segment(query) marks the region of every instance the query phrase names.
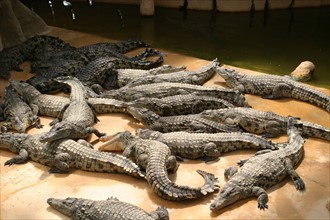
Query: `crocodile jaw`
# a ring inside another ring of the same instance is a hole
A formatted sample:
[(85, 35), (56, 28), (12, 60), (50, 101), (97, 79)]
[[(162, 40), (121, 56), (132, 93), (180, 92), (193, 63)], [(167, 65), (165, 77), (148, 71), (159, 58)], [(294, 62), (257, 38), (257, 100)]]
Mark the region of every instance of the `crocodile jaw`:
[(60, 122), (52, 127), (49, 132), (46, 133), (42, 135), (39, 139), (39, 141), (43, 143), (48, 142), (54, 141), (59, 139), (68, 138), (74, 130), (73, 129), (73, 128), (67, 125)]
[(242, 193), (239, 187), (237, 186), (231, 186), (225, 185), (221, 190), (215, 201), (212, 202), (210, 206), (210, 210), (213, 212), (219, 211), (221, 209), (241, 199), (242, 199)]
[(68, 199), (70, 198), (65, 199), (61, 199), (49, 198), (47, 201), (48, 204), (53, 208), (65, 215), (71, 217), (73, 215), (74, 209), (74, 202), (72, 203), (69, 202), (72, 201)]
[(120, 132), (113, 135), (105, 137), (100, 138), (101, 141), (106, 142), (100, 146), (99, 145), (99, 150), (116, 151), (123, 151), (124, 149), (125, 135), (130, 135), (126, 132)]

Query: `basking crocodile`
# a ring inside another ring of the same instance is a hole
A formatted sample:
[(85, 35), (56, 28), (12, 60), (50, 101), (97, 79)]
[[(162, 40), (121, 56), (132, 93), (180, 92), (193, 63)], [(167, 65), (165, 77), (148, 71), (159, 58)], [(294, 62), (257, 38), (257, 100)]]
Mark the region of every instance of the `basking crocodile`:
[(186, 69), (186, 67), (184, 66), (177, 66), (163, 65), (158, 67), (147, 70), (141, 69), (117, 69), (118, 76), (117, 79), (117, 87), (119, 88), (124, 86), (140, 78), (156, 75), (168, 73), (178, 72)]
[(185, 95), (180, 95), (168, 96), (161, 98), (150, 98), (146, 97), (140, 98), (131, 102), (127, 103), (128, 106), (132, 106), (142, 108), (146, 108), (154, 112), (159, 115), (164, 116), (182, 115), (199, 113), (205, 110), (209, 109), (230, 108), (235, 107), (234, 105), (223, 99), (216, 98), (211, 96), (198, 96), (194, 94), (189, 94)]
[[(10, 83), (23, 100), (32, 108), (34, 113), (39, 115), (53, 117), (57, 117), (60, 113), (62, 109), (66, 106), (70, 104), (70, 99), (63, 96), (43, 94), (39, 92), (36, 88), (29, 84), (24, 82), (19, 82), (15, 80), (10, 80)], [(118, 100), (113, 99), (99, 98), (89, 98), (88, 101), (91, 105), (95, 107), (95, 111), (99, 114), (108, 113), (126, 113), (126, 103)]]
[(246, 93), (258, 95), (262, 96), (264, 98), (270, 99), (291, 98), (311, 103), (324, 109), (330, 113), (330, 96), (325, 94), (302, 83), (294, 81), (288, 77), (283, 76), (267, 75), (249, 75), (243, 74), (233, 69), (222, 67), (217, 67), (217, 72), (221, 77), (225, 79), (226, 83), (230, 88), (237, 89), (241, 92)]
[(157, 209), (149, 214), (144, 210), (134, 205), (124, 202), (120, 201), (116, 198), (112, 197), (105, 200), (92, 200), (80, 198), (75, 198), (69, 197), (65, 199), (48, 198), (47, 202), (50, 206), (65, 215), (71, 217), (71, 219), (76, 220), (86, 219), (93, 220), (158, 220), (169, 220), (169, 214), (166, 208), (163, 206), (158, 207)]
[(24, 133), (14, 133), (9, 132), (0, 134), (0, 148), (9, 150), (14, 153), (19, 154), (6, 162), (5, 165), (12, 166), (10, 165), (26, 163), (29, 158), (35, 162), (51, 167), (49, 171), (51, 173), (66, 173), (70, 171), (70, 169), (78, 169), (86, 171), (95, 172), (121, 173), (137, 177), (144, 177), (144, 174), (134, 162), (120, 155), (107, 152), (103, 152), (93, 149), (88, 142), (81, 140), (77, 142), (71, 139), (63, 139), (55, 141), (51, 143), (41, 143), (39, 140), (43, 134), (32, 135)]
[(62, 110), (57, 118), (51, 123), (52, 127), (49, 132), (46, 133), (40, 137), (40, 142), (50, 142), (59, 139), (64, 138), (68, 138), (77, 139), (84, 138), (93, 133), (100, 138), (102, 136), (106, 134), (100, 132), (96, 129), (90, 126), (97, 122), (97, 118), (93, 106), (89, 104), (86, 98), (86, 92), (85, 88), (77, 78), (71, 77), (61, 77), (56, 79), (57, 81), (65, 83), (71, 87), (70, 101), (69, 105), (65, 106)]
[(295, 171), (293, 167), (297, 165), (301, 160), (303, 156), (303, 151), (304, 139), (300, 136), (299, 125), (294, 118), (290, 117), (288, 120), (288, 145), (276, 151), (264, 150), (257, 152), (256, 155), (247, 160), (244, 160), (239, 163), (242, 167), (238, 173), (236, 167), (231, 167), (225, 170), (225, 176), (229, 178), (229, 181), (224, 185), (215, 199), (210, 206), (211, 211), (215, 212), (239, 200), (254, 196), (258, 196), (258, 208), (263, 209), (268, 208), (267, 201), (268, 203), (268, 196), (266, 190), (275, 185), (283, 181), (288, 176), (290, 176), (294, 183), (296, 189), (301, 191), (305, 189), (305, 185), (303, 181)]
[(228, 101), (236, 106), (241, 106), (250, 107), (246, 101), (244, 95), (237, 91), (238, 90), (227, 89), (216, 87), (207, 87), (198, 85), (194, 85), (182, 83), (170, 83), (166, 82), (164, 83), (158, 83), (148, 84), (131, 87), (126, 86), (116, 90), (111, 90), (103, 93), (100, 97), (108, 98), (112, 98), (125, 101), (132, 101), (144, 97), (161, 98), (167, 96), (177, 95), (182, 94), (189, 94), (193, 93), (197, 96), (210, 96), (218, 98), (227, 100)]
[(64, 41), (56, 37), (45, 35), (36, 35), (19, 44), (5, 49), (0, 52), (0, 76), (9, 80), (10, 76), (10, 70), (22, 71), (19, 66), (21, 64), (25, 61), (34, 59), (35, 55), (36, 55), (35, 51), (40, 47), (42, 47), (46, 44), (58, 49), (69, 46)]
[(159, 83), (165, 82), (182, 83), (197, 85), (202, 85), (208, 80), (215, 74), (215, 70), (216, 68), (219, 64), (216, 59), (215, 59), (207, 65), (200, 68), (200, 69), (193, 71), (180, 71), (171, 73), (156, 75), (148, 76), (141, 78), (139, 78), (127, 85), (130, 86), (135, 86), (144, 84)]
[(146, 170), (146, 178), (153, 191), (159, 196), (164, 199), (171, 200), (183, 200), (200, 198), (218, 189), (218, 179), (212, 174), (199, 170), (197, 172), (202, 175), (205, 181), (204, 185), (201, 187), (194, 188), (187, 186), (180, 186), (171, 181), (168, 177), (167, 170), (174, 172), (178, 167), (175, 157), (171, 155), (170, 150), (168, 146), (158, 141), (142, 139), (134, 136), (127, 131), (124, 132), (120, 132), (115, 135), (106, 143), (102, 147), (112, 144), (121, 143), (124, 150), (123, 155), (128, 156), (126, 157), (133, 156), (138, 164)]
[(221, 153), (244, 149), (268, 149), (273, 150), (278, 149), (275, 144), (270, 141), (256, 135), (245, 133), (234, 132), (232, 133), (198, 133), (178, 132), (162, 133), (157, 131), (153, 131), (148, 129), (137, 129), (136, 133), (140, 138), (147, 139), (156, 140), (161, 142), (167, 145), (170, 149), (172, 154), (184, 158), (191, 159), (195, 159), (202, 158), (206, 160), (213, 160), (218, 158)]
[(32, 110), (29, 105), (26, 104), (22, 99), (17, 96), (14, 90), (11, 85), (8, 85), (5, 90), (4, 107), (3, 105), (4, 117), (5, 121), (1, 128), (2, 131), (7, 131), (8, 129), (12, 129), (17, 131), (21, 133), (25, 132), (27, 128), (34, 124), (36, 128), (42, 128), (42, 125), (40, 123), (40, 119)]
[[(281, 116), (271, 111), (261, 111), (256, 109), (250, 108), (239, 107), (235, 108), (227, 109), (207, 110), (199, 114), (201, 117), (207, 119), (221, 123), (229, 124), (233, 125), (234, 124), (238, 125), (245, 131), (257, 134), (263, 134), (264, 137), (276, 137), (282, 134), (285, 134), (287, 130), (287, 123), (288, 117)], [(303, 126), (302, 131), (302, 135), (308, 137), (320, 138), (325, 140), (330, 141), (330, 129), (317, 124), (305, 121), (300, 121)]]
[(101, 93), (102, 89), (110, 89), (117, 88), (117, 74), (116, 69), (121, 68), (127, 68), (146, 69), (150, 68), (163, 62), (163, 60), (159, 60), (155, 62), (148, 61), (142, 60), (130, 60), (122, 58), (121, 59), (114, 57), (100, 57), (90, 62), (79, 70), (76, 76), (78, 79), (86, 85), (93, 88), (97, 93)]
[(216, 122), (200, 117), (198, 114), (185, 115), (171, 116), (160, 116), (152, 111), (145, 108), (138, 108), (129, 106), (126, 111), (133, 116), (137, 120), (141, 122), (145, 127), (149, 129), (166, 133), (166, 132), (181, 131), (194, 132), (205, 133), (228, 132), (236, 132), (241, 131), (238, 125), (229, 125)]

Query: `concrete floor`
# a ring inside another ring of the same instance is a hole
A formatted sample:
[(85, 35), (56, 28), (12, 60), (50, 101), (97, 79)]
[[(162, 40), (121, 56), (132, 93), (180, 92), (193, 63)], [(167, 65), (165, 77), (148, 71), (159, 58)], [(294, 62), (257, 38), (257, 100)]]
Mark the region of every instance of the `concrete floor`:
[[(208, 207), (217, 194), (217, 193), (192, 201), (173, 202), (164, 200), (156, 196), (145, 181), (128, 176), (116, 174), (93, 173), (82, 171), (73, 171), (68, 174), (50, 174), (46, 171), (50, 168), (31, 161), (25, 164), (6, 167), (2, 164), (15, 155), (8, 151), (0, 150), (1, 200), (1, 219), (69, 219), (67, 217), (49, 207), (45, 200), (50, 197), (60, 198), (73, 197), (79, 197), (100, 200), (113, 196), (123, 201), (131, 203), (151, 212), (159, 205), (164, 205), (169, 209), (170, 219), (330, 219), (329, 204), (330, 198), (329, 194), (330, 176), (329, 172), (330, 150), (329, 142), (311, 138), (304, 143), (305, 155), (302, 162), (296, 169), (306, 184), (306, 191), (302, 193), (297, 191), (289, 178), (267, 191), (269, 195), (268, 209), (263, 211), (258, 209), (256, 197), (238, 202), (212, 215)], [(224, 185), (223, 171), (226, 167), (235, 165), (238, 160), (248, 158), (256, 152), (246, 150), (229, 153), (225, 153), (218, 162), (207, 164), (201, 161), (191, 161), (182, 162), (176, 174), (169, 177), (180, 185), (199, 186), (203, 184), (203, 179), (194, 171), (200, 169), (213, 173), (219, 178), (220, 186)], [(330, 127), (330, 120), (329, 113), (315, 106), (294, 100), (286, 99), (274, 101), (270, 100), (264, 100), (256, 96), (246, 95), (248, 101), (254, 108), (265, 111), (270, 110), (285, 116), (290, 115), (299, 117), (304, 120)], [(125, 130), (135, 131), (137, 127), (143, 126), (129, 116), (121, 114), (105, 114), (98, 116), (101, 121), (94, 126), (99, 130), (111, 134)], [(50, 34), (59, 37), (75, 46), (80, 46), (108, 40), (102, 37), (52, 27)], [(169, 52), (166, 52), (167, 56), (164, 64), (177, 65), (183, 65), (192, 70), (200, 67), (208, 63), (208, 61)], [(32, 128), (27, 132), (33, 134), (50, 130), (48, 124), (53, 118), (41, 117), (41, 123), (46, 126), (40, 130)], [(22, 73), (13, 72), (12, 79), (28, 79), (29, 64), (25, 63), (21, 66), (26, 70)], [(215, 76), (204, 86), (216, 86), (225, 87), (224, 81), (220, 76)], [(93, 134), (88, 140), (94, 143), (96, 150), (101, 144)], [(0, 78), (1, 97), (8, 82)], [(288, 138), (284, 136), (272, 139), (275, 142), (284, 141)], [(329, 95), (330, 91), (326, 89), (317, 88), (323, 92)], [(252, 74), (261, 74), (255, 72), (244, 70)], [(217, 58), (221, 61), (221, 57)]]

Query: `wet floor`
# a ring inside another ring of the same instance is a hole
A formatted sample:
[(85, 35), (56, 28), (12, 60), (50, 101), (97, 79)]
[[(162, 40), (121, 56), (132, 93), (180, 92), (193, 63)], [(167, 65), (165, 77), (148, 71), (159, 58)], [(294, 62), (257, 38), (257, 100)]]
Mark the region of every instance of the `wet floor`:
[[(119, 40), (124, 40), (130, 38), (138, 38), (144, 40), (153, 46), (204, 59), (211, 60), (217, 57), (223, 63), (266, 73), (282, 75), (289, 74), (303, 61), (310, 60), (316, 65), (315, 76), (310, 84), (330, 88), (330, 7), (323, 7), (303, 9), (285, 10), (270, 10), (265, 12), (245, 13), (212, 13), (208, 11), (196, 11), (190, 10), (185, 13), (178, 9), (156, 8), (154, 17), (140, 17), (138, 6), (114, 4), (95, 3), (91, 6), (85, 1), (73, 3), (72, 7), (64, 7), (61, 1), (53, 1), (53, 11), (49, 6), (48, 1), (26, 1), (26, 4), (32, 7), (49, 25), (87, 32)], [(73, 11), (75, 20), (71, 20)]]

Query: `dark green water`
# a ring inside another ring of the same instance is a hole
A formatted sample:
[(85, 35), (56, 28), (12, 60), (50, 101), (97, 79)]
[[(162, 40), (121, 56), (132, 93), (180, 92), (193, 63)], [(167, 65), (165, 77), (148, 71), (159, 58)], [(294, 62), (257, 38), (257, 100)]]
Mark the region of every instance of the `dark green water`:
[[(66, 28), (96, 34), (118, 40), (124, 40), (130, 38), (138, 38), (143, 40), (155, 47), (210, 60), (216, 58), (223, 63), (273, 74), (281, 75), (290, 74), (302, 61), (309, 60), (315, 64), (316, 68), (314, 77), (310, 84), (330, 88), (330, 7), (287, 10), (271, 10), (267, 13), (263, 12), (247, 13), (215, 13), (189, 10), (186, 14), (178, 9), (156, 8), (154, 17), (143, 17), (139, 15), (139, 6), (119, 5), (96, 3), (92, 6), (87, 5), (87, 1), (73, 3), (73, 8), (75, 15), (75, 21), (71, 17), (71, 11), (69, 7), (65, 7), (59, 2), (53, 2), (54, 15), (53, 17), (47, 1), (33, 1), (32, 5), (34, 10), (45, 20), (48, 25)], [(119, 14), (123, 15), (121, 20)]]

